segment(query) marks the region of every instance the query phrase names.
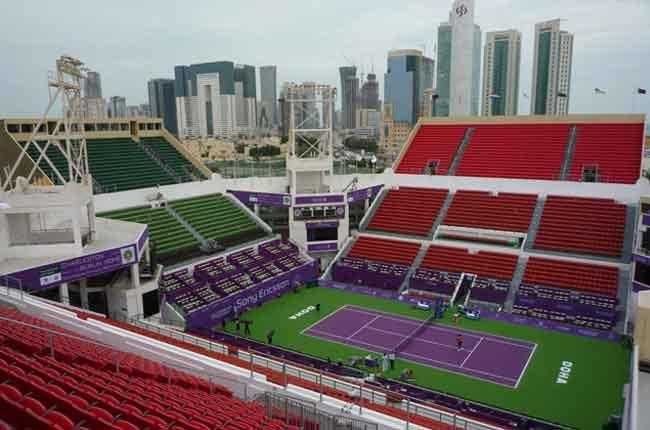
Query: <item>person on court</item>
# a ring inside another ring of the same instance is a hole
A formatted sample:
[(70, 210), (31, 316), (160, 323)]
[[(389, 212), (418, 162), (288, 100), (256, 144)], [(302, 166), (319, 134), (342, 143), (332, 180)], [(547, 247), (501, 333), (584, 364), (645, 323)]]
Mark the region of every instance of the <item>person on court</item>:
[(460, 351), (462, 350), (464, 339), (463, 341), (463, 336), (460, 334), (458, 334), (456, 338), (457, 350)]

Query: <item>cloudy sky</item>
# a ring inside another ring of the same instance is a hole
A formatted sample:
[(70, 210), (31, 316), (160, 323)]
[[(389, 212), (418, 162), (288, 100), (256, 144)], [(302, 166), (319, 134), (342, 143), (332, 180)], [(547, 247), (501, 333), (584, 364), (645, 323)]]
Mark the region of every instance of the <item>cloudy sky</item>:
[[(60, 54), (65, 53), (79, 57), (91, 68), (101, 73), (104, 96), (126, 95), (128, 104), (146, 103), (146, 81), (155, 77), (173, 77), (173, 65), (222, 60), (255, 65), (277, 64), (279, 81), (314, 81), (338, 85), (338, 67), (351, 61), (367, 74), (373, 68), (383, 82), (387, 51), (396, 48), (425, 48), (429, 55), (433, 54), (438, 23), (447, 19), (452, 0), (274, 0), (194, 0), (190, 1), (148, 0), (75, 1), (22, 0), (2, 9), (0, 16), (0, 117), (40, 114), (47, 102), (46, 74)], [(476, 0), (476, 20), (484, 32), (513, 28), (523, 33), (521, 89), (529, 93), (531, 85), (534, 23), (563, 17), (565, 29), (575, 34), (571, 112), (650, 112), (650, 96), (638, 97), (632, 94), (638, 86), (650, 89), (650, 0)], [(520, 97), (520, 113), (529, 113), (528, 101)], [(594, 87), (607, 89), (607, 96), (594, 96)]]

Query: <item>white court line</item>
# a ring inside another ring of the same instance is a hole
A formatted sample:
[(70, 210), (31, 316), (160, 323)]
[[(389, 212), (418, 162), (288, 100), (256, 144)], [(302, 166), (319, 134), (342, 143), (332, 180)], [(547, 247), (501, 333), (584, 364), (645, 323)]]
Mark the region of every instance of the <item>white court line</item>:
[(515, 388), (518, 388), (520, 382), (527, 369), (528, 366), (531, 361), (534, 354), (536, 350), (538, 345), (536, 344), (535, 344), (528, 358), (524, 367), (520, 373), (515, 385)]
[[(319, 329), (312, 329), (310, 332), (322, 335), (321, 339), (328, 340), (327, 337), (331, 337), (338, 338), (344, 341), (348, 341), (352, 342), (359, 343), (366, 345), (375, 349), (380, 349), (390, 351), (390, 349), (383, 347), (379, 345), (373, 344), (358, 340), (352, 340), (346, 337), (341, 336), (318, 330)], [(353, 344), (343, 342), (344, 345), (349, 346), (356, 346)]]
[[(454, 365), (448, 362), (445, 362), (421, 356), (416, 354), (404, 353), (399, 353), (402, 355), (416, 357), (420, 360), (419, 363), (422, 364), (422, 362), (434, 362), (451, 366), (460, 369), (457, 365)], [(490, 372), (482, 371), (474, 369), (465, 368), (465, 370), (501, 379), (515, 382), (516, 380), (513, 378), (495, 374)], [(460, 372), (454, 372), (466, 376), (473, 376), (466, 373)], [(445, 368), (435, 367), (441, 370), (447, 371), (449, 370)], [(512, 388), (512, 385), (506, 384), (501, 384), (507, 386)], [(476, 379), (482, 379), (481, 377)], [(493, 382), (492, 380), (487, 382)]]
[(381, 317), (382, 316), (378, 315), (373, 318), (373, 319), (369, 321), (358, 329), (354, 333), (347, 337), (347, 339), (351, 339), (352, 338), (366, 328), (375, 321)]
[(464, 365), (476, 350), (485, 338), (483, 336), (475, 345), (474, 347), (460, 365), (460, 366), (462, 369)]
[(342, 309), (344, 308), (342, 307), (335, 310), (321, 318), (301, 331), (300, 334), (304, 334), (304, 333), (320, 323), (332, 317)]
[[(416, 338), (411, 340), (414, 342), (421, 342), (448, 348), (450, 349), (457, 350), (457, 348), (452, 345), (445, 344), (416, 337)], [(379, 329), (372, 327), (367, 327), (366, 330), (371, 330), (400, 337), (402, 339), (408, 337), (398, 333), (390, 332), (385, 330)], [(479, 338), (479, 343), (481, 340)]]
[[(311, 332), (323, 336), (317, 338), (327, 341), (350, 347), (361, 347), (353, 343), (366, 345), (372, 349), (369, 350), (376, 352), (377, 349), (383, 350), (387, 352), (392, 350), (380, 346), (357, 340), (351, 340), (344, 337), (336, 335), (316, 329), (312, 329)], [(450, 366), (454, 369), (459, 367), (451, 363), (436, 360), (420, 356), (416, 354), (398, 353), (396, 357), (415, 364), (427, 366), (427, 362)], [(485, 378), (460, 371), (455, 371), (441, 366), (429, 365), (429, 367), (454, 374), (491, 383), (509, 388), (514, 388), (511, 384), (493, 381)], [(465, 368), (473, 372), (480, 373), (496, 378), (515, 381), (514, 378), (510, 378), (490, 373)], [(411, 360), (403, 358), (405, 356), (409, 356), (417, 358)], [(333, 340), (327, 337), (332, 337), (341, 339), (341, 341)]]
[[(484, 337), (488, 337), (501, 343), (521, 348), (531, 349), (537, 344), (527, 341), (520, 341), (525, 344), (509, 342), (513, 339), (502, 336), (491, 334), (484, 333), (464, 328), (457, 328), (459, 329), (437, 325), (433, 328), (442, 331), (450, 332), (458, 334), (459, 332), (463, 334), (468, 333), (478, 338)], [(388, 319), (404, 322), (410, 324), (417, 324), (419, 320), (408, 317), (384, 313), (380, 311), (374, 311), (370, 309), (362, 308), (355, 305), (346, 305), (343, 307), (355, 312), (369, 314), (382, 314)]]

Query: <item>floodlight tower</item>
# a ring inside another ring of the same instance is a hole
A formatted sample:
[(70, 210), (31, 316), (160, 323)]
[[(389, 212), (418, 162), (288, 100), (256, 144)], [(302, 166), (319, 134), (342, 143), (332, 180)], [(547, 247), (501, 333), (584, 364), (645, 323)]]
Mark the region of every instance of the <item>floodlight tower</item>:
[(322, 85), (313, 83), (291, 84), (287, 90), (286, 100), (289, 105), (290, 120), (288, 135), (289, 150), (287, 156), (287, 172), (289, 176), (289, 187), (292, 194), (328, 193), (330, 189), (327, 178), (333, 176), (333, 128), (334, 106), (336, 95), (336, 89), (328, 85)]
[[(56, 70), (48, 73), (48, 85), (49, 101), (43, 116), (35, 124), (28, 138), (16, 153), (17, 157), (0, 182), (0, 200), (6, 203), (0, 209), (0, 258), (22, 258), (26, 255), (34, 257), (80, 255), (84, 247), (95, 239), (95, 213), (93, 197), (93, 183), (88, 167), (87, 149), (81, 110), (81, 87), (87, 73), (82, 61), (64, 54), (56, 62)], [(64, 161), (57, 164), (51, 159), (52, 151), (58, 151)], [(49, 116), (56, 106), (61, 106), (62, 113), (59, 118)], [(50, 173), (47, 177), (39, 166), (47, 166)]]
[[(86, 69), (81, 61), (75, 58), (63, 55), (56, 62), (56, 71), (48, 73), (49, 102), (43, 115), (34, 128), (30, 137), (22, 147), (18, 157), (13, 164), (2, 185), (2, 191), (8, 191), (16, 185), (16, 179), (20, 176), (25, 178), (28, 185), (36, 179), (35, 175), (39, 171), (38, 166), (44, 161), (53, 172), (55, 182), (64, 185), (71, 182), (89, 185), (92, 194), (92, 179), (89, 174), (86, 143), (83, 127), (81, 107), (81, 90), (82, 82), (86, 76)], [(51, 146), (62, 154), (67, 163), (67, 171), (61, 171), (46, 153)], [(34, 147), (38, 154), (31, 168), (26, 168), (26, 157), (30, 147)], [(62, 116), (55, 121), (48, 121), (48, 116), (58, 102), (62, 108)]]

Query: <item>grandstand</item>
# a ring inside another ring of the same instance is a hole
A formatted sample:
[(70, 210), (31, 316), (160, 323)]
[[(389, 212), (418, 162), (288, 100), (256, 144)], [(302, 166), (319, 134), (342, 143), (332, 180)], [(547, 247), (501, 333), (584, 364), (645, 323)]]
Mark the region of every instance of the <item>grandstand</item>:
[(426, 189), (422, 188), (400, 187), (399, 189), (389, 190), (368, 226), (368, 230), (380, 230), (404, 234), (410, 234), (420, 236), (427, 236), (433, 225), (448, 193), (447, 190)]
[[(0, 403), (0, 419), (11, 428), (143, 428), (330, 429), (301, 419), (285, 404), (263, 403), (281, 390), (316, 416), (346, 409), (345, 419), (367, 419), (366, 428), (419, 428), (461, 428), (599, 428), (613, 415), (625, 414), (623, 387), (630, 383), (630, 349), (621, 341), (629, 324), (630, 280), (634, 275), (632, 226), (640, 195), (649, 191), (646, 180), (639, 180), (643, 118), (635, 116), (568, 116), (560, 118), (421, 119), (392, 169), (380, 175), (328, 176), (327, 186), (304, 179), (299, 188), (284, 176), (267, 180), (214, 178), (155, 120), (83, 122), (92, 185), (66, 177), (68, 160), (52, 145), (35, 172), (54, 184), (16, 180), (15, 176), (28, 176), (21, 165), (1, 197), (10, 209), (0, 208), (11, 235), (0, 235), (0, 273), (9, 274), (0, 287), (13, 286), (19, 294), (0, 295), (0, 300), (22, 310), (0, 307)], [(31, 137), (34, 120), (2, 120), (1, 153), (15, 154)], [(423, 304), (438, 301), (481, 309), (481, 321), (456, 320), (450, 311), (434, 322)], [(377, 369), (355, 358), (392, 353), (397, 355), (394, 369)], [(274, 235), (263, 219), (269, 212), (287, 219), (284, 237)], [(575, 367), (568, 384), (559, 387), (556, 374), (568, 359)], [(350, 231), (351, 204), (367, 214), (358, 231)], [(233, 389), (242, 384), (255, 388), (255, 402)], [(219, 367), (221, 380), (204, 376), (207, 366)], [(31, 216), (44, 228), (17, 228)], [(467, 338), (464, 350), (453, 343), (458, 333)], [(26, 155), (35, 162), (40, 152), (33, 146)], [(373, 372), (377, 382), (355, 383)], [(42, 143), (49, 140), (43, 131), (32, 137)], [(415, 373), (406, 382), (401, 375), (407, 368)], [(26, 314), (37, 315), (52, 316), (47, 323)], [(72, 316), (70, 301), (83, 307)], [(288, 170), (300, 162), (287, 160)], [(242, 332), (246, 320), (251, 333)], [(73, 214), (61, 221), (59, 213)]]
[[(520, 232), (527, 232), (529, 228), (534, 209), (537, 203), (537, 196), (524, 194), (504, 193), (493, 194), (489, 192), (462, 190), (458, 190), (455, 194), (451, 205), (443, 222), (446, 225), (493, 230), (498, 230)], [(474, 211), (480, 211), (480, 216), (475, 216)]]
[(227, 246), (240, 242), (244, 238), (253, 240), (266, 234), (244, 210), (236, 205), (226, 196), (219, 194), (177, 200), (170, 202), (171, 208), (189, 223), (204, 239), (215, 240)]
[(161, 257), (167, 254), (178, 253), (188, 249), (192, 249), (198, 246), (199, 242), (194, 235), (169, 212), (164, 208), (139, 207), (112, 211), (98, 214), (98, 216), (113, 219), (139, 223), (148, 225), (150, 235), (156, 251)]
[(626, 205), (607, 199), (580, 198), (563, 196), (548, 196), (545, 203), (540, 225), (534, 244), (535, 248), (554, 251), (593, 254), (611, 257), (619, 257), (622, 252), (626, 219)]

